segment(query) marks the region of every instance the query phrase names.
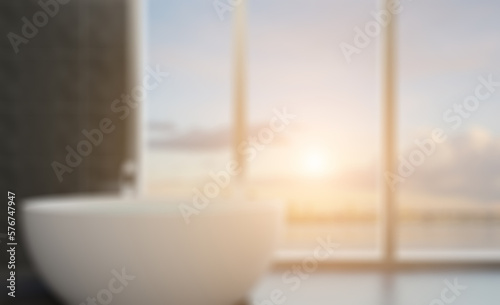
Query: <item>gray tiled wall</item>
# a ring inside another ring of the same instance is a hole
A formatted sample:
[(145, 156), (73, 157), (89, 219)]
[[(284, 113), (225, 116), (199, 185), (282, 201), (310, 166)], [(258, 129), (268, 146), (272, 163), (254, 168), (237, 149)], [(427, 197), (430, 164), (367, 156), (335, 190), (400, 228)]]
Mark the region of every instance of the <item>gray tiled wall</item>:
[[(22, 197), (40, 194), (112, 190), (117, 188), (116, 183), (123, 160), (126, 143), (125, 125), (129, 122), (118, 120), (110, 108), (111, 102), (127, 91), (127, 81), (125, 17), (125, 1), (88, 1), (72, 0), (65, 4), (59, 4), (59, 12), (49, 19), (44, 27), (39, 28), (38, 34), (26, 44), (21, 44), (16, 55), (7, 35), (10, 31), (21, 35), (22, 17), (30, 19), (41, 8), (37, 1), (4, 0), (0, 2), (0, 133), (2, 141), (0, 145), (0, 183), (2, 191), (8, 188), (15, 190)], [(59, 182), (51, 167), (53, 161), (64, 162), (66, 144), (74, 148), (83, 137), (81, 129), (92, 129), (99, 126), (99, 120), (107, 117), (112, 119), (116, 128), (71, 174), (65, 174), (63, 182)]]

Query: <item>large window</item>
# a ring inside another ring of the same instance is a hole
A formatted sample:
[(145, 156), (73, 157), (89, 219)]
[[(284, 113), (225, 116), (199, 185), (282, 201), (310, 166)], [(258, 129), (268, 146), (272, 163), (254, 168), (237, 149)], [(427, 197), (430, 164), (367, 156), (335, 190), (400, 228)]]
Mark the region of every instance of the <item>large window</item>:
[[(335, 258), (369, 258), (396, 257), (407, 259), (423, 254), (430, 259), (463, 253), (477, 257), (495, 257), (494, 251), (500, 250), (500, 180), (497, 156), (500, 152), (500, 130), (496, 87), (486, 84), (490, 78), (500, 81), (497, 36), (500, 26), (495, 14), (500, 6), (492, 1), (406, 1), (379, 5), (373, 0), (338, 1), (324, 0), (310, 1), (304, 0), (246, 1), (244, 26), (234, 27), (240, 1), (175, 1), (149, 0), (147, 14), (147, 64), (160, 66), (171, 74), (162, 86), (148, 93), (148, 111), (147, 187), (150, 194), (192, 196), (196, 189), (200, 189), (235, 156), (236, 124), (235, 86), (243, 85), (239, 92), (244, 95), (245, 138), (255, 140), (244, 177), (245, 195), (255, 199), (280, 199), (286, 203), (287, 231), (281, 243), (282, 254), (300, 255), (301, 251), (310, 251), (319, 237), (328, 236), (341, 245)], [(266, 133), (278, 113), (290, 113), (290, 122), (271, 135)], [(387, 179), (387, 155), (394, 164), (391, 179)], [(235, 194), (229, 186), (220, 193), (221, 199)], [(237, 72), (245, 76), (236, 81)], [(247, 46), (239, 50), (241, 40)]]

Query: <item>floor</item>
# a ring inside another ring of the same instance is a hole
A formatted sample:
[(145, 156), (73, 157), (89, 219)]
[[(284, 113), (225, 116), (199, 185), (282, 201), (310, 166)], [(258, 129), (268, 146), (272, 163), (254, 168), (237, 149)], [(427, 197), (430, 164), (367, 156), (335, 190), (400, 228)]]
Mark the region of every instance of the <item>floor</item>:
[[(296, 305), (330, 305), (334, 304), (345, 305), (441, 305), (445, 304), (464, 305), (500, 305), (500, 268), (463, 269), (415, 270), (400, 270), (392, 273), (382, 272), (378, 270), (330, 271), (317, 271), (305, 272), (302, 268), (300, 273), (291, 266), (271, 273), (260, 282), (251, 294), (247, 303), (254, 305), (273, 305), (277, 304)], [(2, 304), (33, 305), (61, 305), (45, 294), (39, 284), (33, 281), (26, 281), (23, 296), (17, 297), (15, 302), (1, 302)], [(26, 295), (29, 290), (32, 295)]]
[[(439, 305), (447, 304), (463, 305), (500, 305), (500, 267), (495, 270), (481, 269), (455, 270), (432, 270), (398, 271), (391, 274), (378, 271), (339, 271), (303, 273), (301, 278), (286, 272), (293, 272), (292, 267), (269, 276), (258, 286), (253, 294), (253, 304), (264, 305), (278, 304), (281, 300), (286, 305), (330, 305), (334, 304), (349, 305)], [(456, 286), (449, 290), (448, 286)]]

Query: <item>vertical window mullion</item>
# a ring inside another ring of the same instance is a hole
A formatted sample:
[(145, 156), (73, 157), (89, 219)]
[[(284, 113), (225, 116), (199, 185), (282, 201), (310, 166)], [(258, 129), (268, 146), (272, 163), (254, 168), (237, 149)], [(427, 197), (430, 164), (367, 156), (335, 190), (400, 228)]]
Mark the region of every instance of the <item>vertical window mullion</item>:
[[(379, 61), (380, 72), (379, 77), (382, 119), (382, 133), (381, 137), (382, 145), (381, 161), (382, 166), (380, 183), (382, 187), (381, 215), (381, 235), (383, 256), (385, 263), (390, 264), (394, 263), (396, 250), (397, 214), (396, 200), (395, 192), (386, 181), (386, 174), (395, 172), (397, 119), (396, 114), (397, 110), (396, 99), (396, 49), (395, 40), (397, 25), (396, 15), (394, 14), (387, 26), (383, 27), (382, 33), (379, 44)], [(379, 0), (380, 9), (386, 9), (392, 0)]]

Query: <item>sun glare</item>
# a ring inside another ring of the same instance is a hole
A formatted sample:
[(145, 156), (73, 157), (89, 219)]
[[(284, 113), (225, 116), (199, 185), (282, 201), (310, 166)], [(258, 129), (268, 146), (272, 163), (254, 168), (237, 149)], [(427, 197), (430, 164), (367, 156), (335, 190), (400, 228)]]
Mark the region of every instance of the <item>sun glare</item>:
[(317, 176), (321, 176), (326, 174), (330, 169), (331, 165), (328, 158), (326, 153), (320, 150), (311, 150), (306, 153), (304, 157), (304, 170), (307, 174)]

